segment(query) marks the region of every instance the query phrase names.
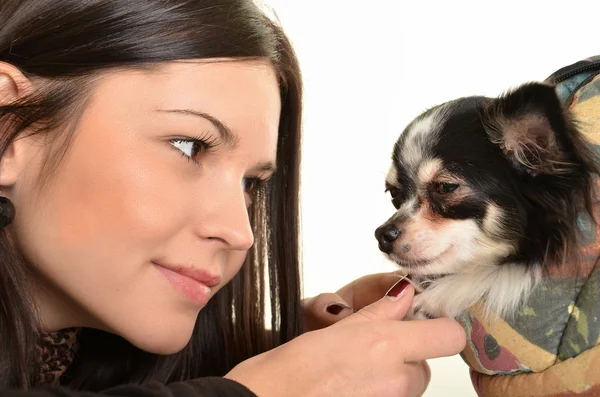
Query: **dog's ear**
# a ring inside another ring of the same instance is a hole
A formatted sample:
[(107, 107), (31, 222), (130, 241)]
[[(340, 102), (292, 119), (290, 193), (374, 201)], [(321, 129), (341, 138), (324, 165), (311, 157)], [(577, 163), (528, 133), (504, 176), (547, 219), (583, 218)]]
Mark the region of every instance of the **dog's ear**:
[(557, 174), (567, 171), (571, 165), (567, 163), (570, 156), (566, 152), (565, 143), (569, 141), (569, 136), (572, 125), (557, 95), (553, 86), (540, 83), (528, 83), (517, 88), (498, 98), (491, 100), (483, 109), (483, 121), (487, 132), (492, 142), (499, 145), (510, 162), (516, 167), (532, 175), (547, 174)]

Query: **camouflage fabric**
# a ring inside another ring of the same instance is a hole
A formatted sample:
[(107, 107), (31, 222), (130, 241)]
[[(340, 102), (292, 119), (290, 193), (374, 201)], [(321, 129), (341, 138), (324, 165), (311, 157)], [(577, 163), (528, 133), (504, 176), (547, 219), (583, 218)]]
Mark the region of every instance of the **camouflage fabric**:
[(595, 56), (564, 68), (558, 71), (546, 80), (550, 83), (556, 84), (557, 93), (560, 98), (574, 114), (588, 138), (595, 144), (600, 144), (600, 56)]
[[(471, 369), (471, 378), (478, 395), (482, 397), (541, 397), (600, 396), (600, 231), (591, 223), (581, 218), (580, 225), (587, 239), (581, 253), (581, 263), (567, 265), (549, 272), (542, 285), (534, 291), (526, 307), (509, 319), (492, 316), (485, 317), (480, 306), (476, 306), (462, 316), (459, 320), (467, 332), (468, 345), (461, 355)], [(585, 134), (594, 143), (600, 146), (600, 56), (595, 56), (561, 69), (546, 80), (555, 85), (558, 95), (568, 108), (572, 111)], [(597, 219), (600, 219), (600, 198), (596, 204)]]

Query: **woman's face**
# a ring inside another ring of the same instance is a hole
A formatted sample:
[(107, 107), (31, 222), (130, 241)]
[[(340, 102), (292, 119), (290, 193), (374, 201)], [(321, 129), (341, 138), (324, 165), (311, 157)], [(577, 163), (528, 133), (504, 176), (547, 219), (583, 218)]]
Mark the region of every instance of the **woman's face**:
[(11, 230), (26, 257), (36, 269), (35, 295), (41, 310), (43, 324), (47, 331), (72, 326), (96, 327), (118, 334), (144, 350), (159, 353), (175, 353), (188, 343), (198, 313), (211, 297), (238, 272), (253, 241), (247, 210), (256, 179), (269, 178), (275, 165), (280, 109), (280, 95), (274, 71), (266, 62), (221, 62), (217, 63), (173, 63), (152, 71), (121, 71), (108, 74), (100, 79), (77, 125), (66, 155), (42, 191), (36, 177), (44, 172), (43, 161), (49, 149), (24, 140), (17, 152), (30, 158), (9, 194), (18, 212)]

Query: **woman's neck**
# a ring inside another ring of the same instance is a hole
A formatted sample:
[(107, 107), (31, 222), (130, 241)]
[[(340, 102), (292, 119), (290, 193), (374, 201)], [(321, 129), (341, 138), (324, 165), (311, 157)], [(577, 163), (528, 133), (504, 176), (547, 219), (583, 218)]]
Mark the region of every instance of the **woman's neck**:
[(31, 281), (32, 282), (31, 291), (35, 291), (33, 295), (34, 302), (39, 319), (39, 328), (42, 333), (54, 333), (66, 329), (84, 327), (94, 327), (95, 323), (89, 314), (82, 310), (80, 305), (69, 298), (63, 291), (38, 277), (34, 277)]

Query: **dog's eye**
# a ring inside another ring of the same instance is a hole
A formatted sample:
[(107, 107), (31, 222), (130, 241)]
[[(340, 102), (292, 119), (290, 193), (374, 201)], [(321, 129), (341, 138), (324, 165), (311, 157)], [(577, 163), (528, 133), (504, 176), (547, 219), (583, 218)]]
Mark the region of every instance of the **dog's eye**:
[(388, 188), (387, 190), (390, 194), (392, 199), (394, 199), (400, 196), (400, 190), (395, 188)]
[(435, 185), (435, 192), (439, 194), (449, 194), (455, 191), (459, 186), (459, 184), (453, 183), (440, 182)]
[(386, 187), (386, 192), (389, 192), (392, 200), (391, 199), (393, 206), (397, 209), (399, 208), (402, 197), (402, 192), (400, 189), (389, 186)]

